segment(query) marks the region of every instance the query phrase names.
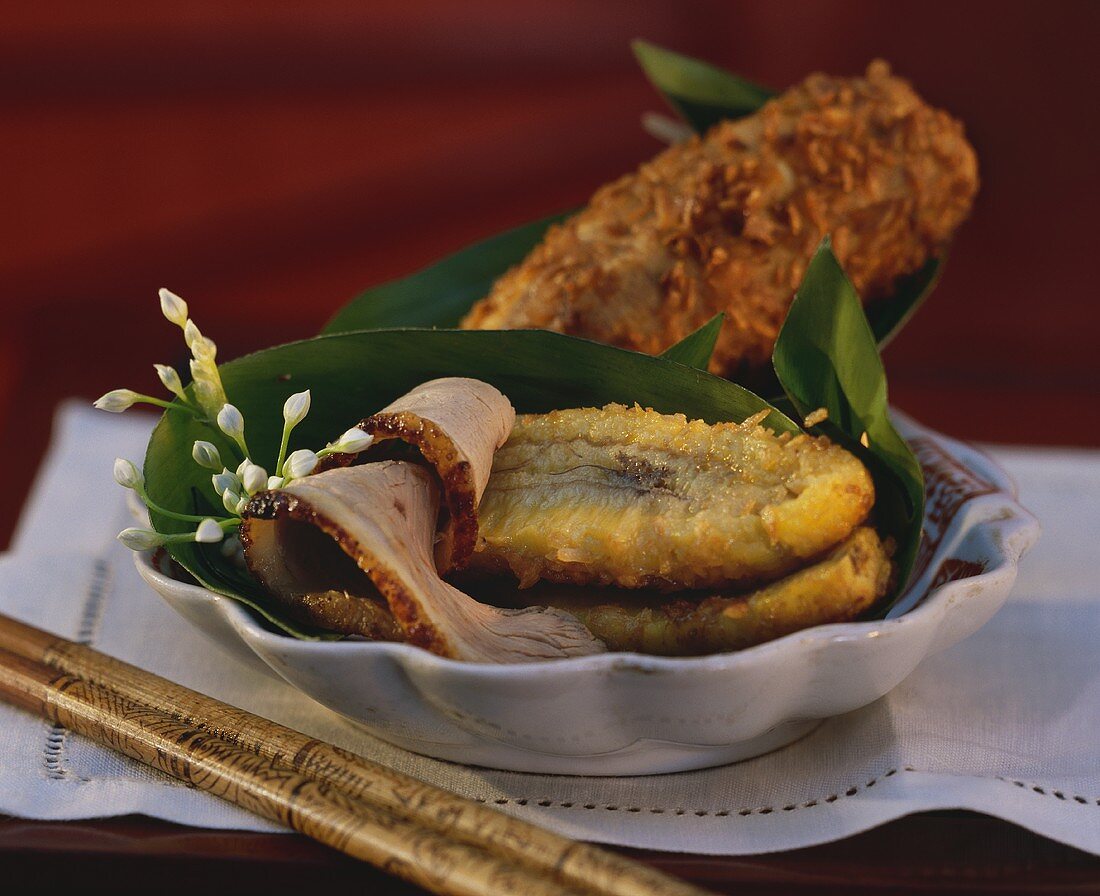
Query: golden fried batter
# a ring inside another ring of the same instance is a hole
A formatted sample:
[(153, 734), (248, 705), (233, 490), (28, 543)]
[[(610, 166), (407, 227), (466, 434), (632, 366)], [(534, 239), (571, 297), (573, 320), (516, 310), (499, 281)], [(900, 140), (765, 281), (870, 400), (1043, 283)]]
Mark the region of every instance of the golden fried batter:
[(853, 455), (822, 438), (778, 436), (753, 421), (712, 425), (636, 407), (609, 405), (602, 409), (573, 409), (519, 418), (507, 443), (495, 455), (492, 472), (479, 508), (479, 540), (469, 568), (495, 573), (512, 572), (525, 587), (539, 580), (627, 587), (702, 588), (768, 581), (788, 572), (840, 543), (865, 519), (875, 500), (870, 475)]
[(553, 591), (557, 586), (547, 586), (535, 593), (525, 592), (531, 602), (545, 603), (573, 614), (611, 650), (674, 656), (695, 655), (742, 649), (812, 626), (854, 619), (885, 594), (892, 570), (888, 551), (872, 528), (862, 526), (821, 561), (755, 591), (736, 595), (716, 595), (694, 600), (657, 595), (575, 589)]
[(598, 190), (586, 209), (551, 230), (526, 260), (499, 279), (488, 296), (474, 306), (461, 325), (473, 329), (546, 328), (656, 355), (722, 311), (727, 316), (711, 365), (712, 372), (730, 376), (740, 369), (758, 370), (767, 363), (791, 299), (821, 238), (831, 233), (834, 251), (865, 302), (889, 295), (897, 277), (916, 271), (928, 258), (939, 254), (970, 209), (978, 184), (976, 158), (957, 120), (926, 105), (905, 81), (892, 76), (885, 62), (875, 61), (864, 78), (843, 79), (816, 73), (748, 118), (720, 123), (704, 136), (670, 148), (632, 173)]

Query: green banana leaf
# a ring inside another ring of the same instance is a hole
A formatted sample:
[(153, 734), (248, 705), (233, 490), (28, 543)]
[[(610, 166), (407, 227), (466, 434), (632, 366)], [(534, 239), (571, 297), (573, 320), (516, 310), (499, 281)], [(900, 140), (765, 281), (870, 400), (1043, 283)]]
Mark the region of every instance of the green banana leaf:
[[(779, 432), (799, 429), (786, 415), (745, 389), (703, 373), (722, 322), (719, 316), (656, 359), (543, 331), (463, 332), (397, 329), (411, 327), (452, 327), (501, 274), (520, 261), (539, 243), (548, 227), (567, 216), (558, 215), (515, 228), (467, 248), (411, 276), (367, 290), (333, 316), (322, 337), (262, 351), (220, 367), (231, 399), (247, 414), (249, 443), (260, 462), (273, 463), (281, 430), (280, 405), (290, 393), (309, 387), (313, 393), (313, 413), (296, 431), (293, 447), (319, 447), (362, 418), (426, 379), (448, 375), (474, 376), (498, 385), (521, 411), (534, 412), (560, 407), (636, 401), (666, 412), (681, 412), (710, 421), (739, 420), (771, 406), (766, 424)], [(880, 497), (876, 510), (884, 529), (898, 540), (902, 583), (909, 572), (919, 536), (923, 491), (919, 465), (891, 425), (885, 409), (885, 376), (874, 344), (884, 345), (905, 324), (936, 283), (942, 266), (936, 259), (897, 284), (894, 296), (873, 305), (865, 318), (853, 290), (827, 246), (815, 256), (776, 347), (775, 371), (787, 394), (775, 401), (793, 414), (828, 407), (831, 419), (821, 428), (861, 455), (874, 473)], [(639, 41), (634, 48), (650, 79), (697, 130), (714, 121), (751, 113), (772, 95), (769, 91), (699, 61)], [(178, 510), (219, 515), (206, 472), (190, 461), (190, 447), (199, 437), (214, 442), (228, 459), (235, 449), (215, 427), (169, 412), (151, 438), (145, 466), (149, 492), (156, 502)], [(324, 636), (288, 620), (248, 575), (224, 560), (215, 546), (172, 545), (172, 553), (200, 582), (253, 608), (272, 625), (300, 637)], [(182, 525), (154, 513), (154, 526), (165, 534), (183, 530)], [(868, 432), (870, 450), (858, 444), (861, 433)]]
[(373, 287), (360, 294), (336, 313), (321, 332), (327, 334), (367, 329), (418, 327), (455, 327), (473, 304), (487, 294), (494, 281), (511, 267), (521, 262), (540, 241), (549, 227), (569, 217), (570, 211), (518, 226), (476, 243), (409, 276)]
[(636, 59), (653, 85), (696, 133), (703, 133), (721, 120), (739, 118), (753, 113), (776, 94), (772, 91), (710, 64), (672, 51), (642, 40), (634, 40), (632, 46)]
[(827, 238), (816, 251), (779, 335), (773, 355), (774, 370), (796, 412), (803, 417), (824, 406), (828, 411), (828, 420), (816, 428), (861, 457), (874, 477), (876, 488), (876, 516), (880, 530), (896, 539), (899, 588), (907, 582), (919, 541), (923, 517), (924, 485), (922, 470), (911, 448), (895, 429), (889, 417), (886, 376), (872, 330), (856, 292), (835, 257)]
[(885, 348), (912, 317), (934, 289), (942, 275), (944, 259), (930, 259), (917, 271), (895, 281), (893, 294), (874, 302), (865, 309), (871, 329), (880, 350)]
[(706, 370), (715, 347), (725, 314), (718, 314), (701, 327), (664, 351), (659, 357), (702, 370)]
[[(718, 317), (676, 346), (672, 358), (648, 356), (546, 331), (377, 330), (328, 335), (269, 349), (223, 364), (220, 369), (229, 397), (244, 412), (253, 460), (273, 467), (282, 429), (281, 405), (291, 393), (310, 387), (312, 411), (295, 432), (292, 447), (318, 447), (421, 382), (439, 376), (472, 376), (492, 383), (508, 395), (519, 412), (544, 412), (555, 408), (638, 402), (666, 413), (680, 413), (712, 422), (741, 420), (761, 410), (771, 411), (764, 424), (779, 432), (799, 432), (791, 418), (746, 389), (691, 365), (704, 367), (721, 321)], [(923, 507), (923, 483), (919, 465), (888, 419), (885, 374), (867, 321), (854, 290), (826, 243), (815, 255), (776, 345), (775, 370), (787, 393), (780, 405), (802, 415), (826, 406), (830, 418), (819, 429), (859, 454), (875, 475), (879, 527), (898, 541), (899, 581), (904, 582), (915, 554)], [(159, 505), (183, 512), (221, 515), (209, 482), (209, 473), (191, 460), (191, 447), (198, 438), (214, 442), (230, 466), (237, 455), (234, 445), (214, 426), (186, 414), (166, 413), (151, 437), (145, 461), (145, 479), (150, 496)], [(249, 575), (221, 555), (217, 545), (171, 544), (170, 553), (201, 583), (250, 607), (272, 626), (299, 637), (327, 637), (288, 618)], [(152, 513), (154, 528), (165, 534), (188, 531), (189, 525)], [(870, 447), (859, 444), (866, 431)]]
[[(778, 432), (799, 432), (798, 425), (746, 389), (687, 365), (545, 331), (461, 331), (404, 329), (364, 331), (323, 336), (261, 351), (219, 366), (228, 396), (245, 416), (247, 440), (255, 461), (272, 470), (282, 431), (281, 405), (291, 393), (310, 388), (312, 411), (294, 432), (291, 448), (320, 448), (360, 420), (426, 380), (446, 375), (479, 378), (498, 387), (520, 412), (544, 412), (557, 408), (638, 402), (666, 413), (680, 412), (712, 422), (739, 421), (762, 410), (772, 410), (764, 424)], [(198, 438), (214, 442), (225, 460), (240, 456), (220, 430), (187, 414), (167, 412), (156, 427), (147, 449), (144, 470), (149, 496), (161, 506), (180, 512), (221, 515), (210, 484), (210, 473), (191, 459), (191, 447)], [(258, 611), (268, 622), (297, 637), (316, 637), (318, 633), (292, 622), (249, 576), (221, 555), (218, 545), (170, 544), (171, 555), (201, 583)], [(165, 534), (188, 531), (190, 525), (151, 513), (154, 528)]]
[[(540, 240), (548, 227), (563, 220), (567, 215), (558, 215), (521, 226), (475, 244), (407, 277), (366, 290), (341, 309), (322, 330), (322, 334), (409, 327), (454, 327), (476, 301), (486, 295), (496, 278), (521, 261)], [(943, 261), (932, 258), (914, 274), (899, 279), (891, 295), (872, 304), (867, 313), (873, 333), (879, 346), (883, 349), (909, 320), (933, 290), (942, 273)]]

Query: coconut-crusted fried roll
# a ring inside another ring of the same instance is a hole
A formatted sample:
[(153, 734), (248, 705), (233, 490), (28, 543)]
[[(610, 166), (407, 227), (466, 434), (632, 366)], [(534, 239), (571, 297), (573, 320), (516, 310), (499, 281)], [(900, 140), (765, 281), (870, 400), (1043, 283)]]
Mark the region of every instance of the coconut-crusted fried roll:
[(793, 295), (820, 240), (831, 233), (834, 252), (866, 303), (890, 295), (897, 280), (940, 254), (970, 210), (978, 185), (976, 157), (957, 120), (925, 104), (905, 81), (892, 76), (886, 63), (876, 60), (861, 79), (815, 74), (744, 119), (719, 123), (706, 134), (666, 150), (633, 172), (599, 189), (585, 209), (551, 230), (526, 259), (501, 277), (461, 323), (471, 329), (546, 328), (656, 355), (722, 311), (726, 316), (709, 369), (723, 376), (765, 367)]
[(802, 565), (846, 539), (866, 517), (875, 501), (871, 476), (856, 457), (824, 438), (777, 436), (754, 420), (717, 424), (613, 404), (601, 409), (575, 409), (519, 417), (507, 443), (498, 451), (479, 510), (479, 540), (468, 567), (490, 573), (512, 573), (524, 587), (539, 580), (664, 590), (741, 586), (772, 580)]

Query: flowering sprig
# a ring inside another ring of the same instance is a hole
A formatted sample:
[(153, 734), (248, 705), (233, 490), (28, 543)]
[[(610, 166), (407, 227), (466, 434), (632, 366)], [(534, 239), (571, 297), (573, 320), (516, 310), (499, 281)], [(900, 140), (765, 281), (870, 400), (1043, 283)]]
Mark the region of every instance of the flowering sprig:
[(151, 529), (129, 528), (118, 534), (118, 539), (133, 550), (145, 550), (169, 543), (190, 541), (208, 543), (221, 541), (226, 530), (239, 522), (227, 518), (219, 519), (198, 515), (182, 514), (157, 505), (147, 494), (143, 475), (131, 461), (117, 457), (114, 464), (114, 478), (119, 485), (134, 491), (147, 507), (167, 517), (181, 521), (197, 523), (195, 532), (175, 535), (163, 535)]
[(115, 460), (114, 473), (117, 483), (133, 491), (151, 511), (171, 519), (195, 524), (195, 530), (167, 536), (150, 528), (127, 528), (117, 538), (132, 550), (141, 551), (176, 543), (221, 543), (225, 556), (239, 555), (240, 541), (230, 532), (241, 524), (244, 509), (251, 498), (260, 491), (279, 488), (293, 480), (313, 474), (322, 458), (339, 453), (359, 453), (370, 445), (374, 437), (354, 427), (318, 451), (299, 449), (287, 454), (293, 429), (307, 416), (312, 403), (309, 389), (290, 396), (283, 405), (284, 426), (273, 474), (253, 460), (245, 436), (245, 418), (239, 409), (228, 401), (216, 362), (217, 347), (214, 341), (203, 335), (190, 317), (185, 300), (164, 288), (158, 293), (163, 317), (181, 328), (192, 357), (190, 364), (193, 387), (189, 396), (177, 371), (167, 365), (153, 365), (161, 382), (176, 399), (172, 402), (124, 389), (113, 390), (94, 402), (97, 408), (118, 414), (137, 403), (150, 404), (172, 411), (180, 411), (217, 426), (232, 442), (243, 459), (231, 471), (213, 442), (198, 439), (192, 447), (192, 458), (199, 466), (212, 471), (211, 486), (227, 516), (205, 516), (176, 512), (158, 505), (147, 494), (143, 475), (133, 463), (121, 458)]

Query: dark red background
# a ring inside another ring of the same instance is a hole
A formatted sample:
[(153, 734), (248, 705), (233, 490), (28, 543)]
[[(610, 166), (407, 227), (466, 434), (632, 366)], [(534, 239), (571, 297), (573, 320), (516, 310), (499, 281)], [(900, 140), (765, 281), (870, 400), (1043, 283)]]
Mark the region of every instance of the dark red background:
[(639, 35), (719, 63), (781, 89), (815, 69), (856, 74), (875, 56), (885, 57), (929, 99), (963, 119), (981, 157), (982, 189), (975, 212), (960, 234), (935, 297), (887, 354), (895, 402), (930, 423), (967, 438), (1091, 444), (1100, 436), (1090, 417), (1100, 375), (1095, 278), (1098, 163), (1095, 62), (1100, 6), (1092, 2), (1030, 4), (931, 2), (582, 2), (578, 0), (231, 4), (209, 1), (93, 3), (72, 1), (7, 8), (0, 36), (0, 179), (4, 213), (0, 218), (0, 418), (9, 459), (25, 466), (40, 452), (53, 402), (65, 393), (92, 397), (114, 386), (155, 389), (151, 362), (181, 360), (176, 334), (157, 315), (155, 289), (166, 284), (188, 299), (204, 331), (216, 337), (225, 356), (314, 332), (333, 310), (364, 286), (404, 273), (500, 228), (582, 202), (602, 182), (635, 166), (659, 147), (639, 128), (639, 116), (661, 104), (633, 62), (627, 41)]
[[(998, 3), (862, 0), (747, 2), (516, 0), (226, 3), (222, 0), (63, 2), (4, 5), (0, 36), (0, 429), (7, 483), (0, 495), (0, 545), (6, 541), (43, 447), (56, 401), (67, 395), (95, 396), (115, 386), (156, 389), (151, 362), (181, 362), (178, 333), (158, 316), (155, 289), (165, 284), (187, 298), (202, 329), (216, 338), (225, 356), (313, 333), (336, 308), (364, 286), (402, 274), (504, 227), (580, 203), (602, 182), (634, 167), (659, 148), (638, 126), (640, 114), (661, 105), (632, 60), (627, 41), (637, 35), (704, 58), (783, 89), (815, 69), (854, 74), (883, 56), (927, 98), (963, 119), (980, 156), (983, 185), (973, 219), (961, 230), (937, 294), (887, 354), (894, 403), (941, 429), (970, 439), (1100, 445), (1100, 314), (1096, 293), (1098, 166), (1096, 47), (1100, 44), (1100, 4), (1093, 2)], [(896, 882), (906, 861), (913, 890), (1002, 887), (1014, 880), (1055, 892), (1082, 887), (1097, 865), (1020, 833), (1006, 850), (994, 821), (928, 818), (923, 828), (903, 821), (842, 845), (753, 860), (685, 860), (665, 866), (722, 889)], [(133, 849), (117, 847), (119, 825), (57, 826), (12, 822), (0, 826), (8, 868), (56, 857), (80, 875), (91, 866), (78, 853), (101, 836), (113, 837), (112, 868), (134, 871)], [(173, 831), (169, 849), (136, 848), (161, 866), (172, 849), (188, 854), (192, 872), (222, 875), (200, 847)], [(238, 864), (250, 853), (268, 865), (288, 847), (243, 834), (227, 847)], [(138, 822), (137, 841), (160, 827)], [(975, 859), (949, 852), (964, 841)], [(891, 873), (868, 864), (883, 855)]]

